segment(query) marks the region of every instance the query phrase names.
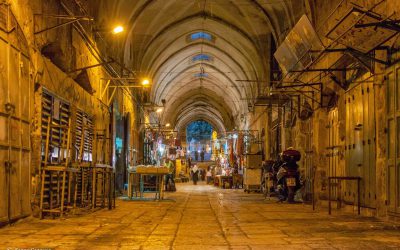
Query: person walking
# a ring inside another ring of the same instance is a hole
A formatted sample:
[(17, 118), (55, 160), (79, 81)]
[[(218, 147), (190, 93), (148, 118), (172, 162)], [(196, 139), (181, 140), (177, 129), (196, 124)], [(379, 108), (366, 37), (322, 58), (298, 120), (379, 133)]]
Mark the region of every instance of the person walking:
[(205, 169), (201, 169), (201, 181), (205, 181), (206, 177), (206, 173)]
[(204, 162), (205, 154), (204, 148), (200, 153), (201, 162)]
[(199, 153), (196, 149), (195, 154), (195, 161), (197, 162), (198, 161)]
[(196, 164), (195, 164), (191, 170), (192, 174), (192, 178), (194, 186), (195, 185), (197, 185), (198, 178), (198, 174), (199, 170)]
[(187, 160), (187, 165), (188, 169), (191, 169), (192, 162), (192, 158), (190, 155)]

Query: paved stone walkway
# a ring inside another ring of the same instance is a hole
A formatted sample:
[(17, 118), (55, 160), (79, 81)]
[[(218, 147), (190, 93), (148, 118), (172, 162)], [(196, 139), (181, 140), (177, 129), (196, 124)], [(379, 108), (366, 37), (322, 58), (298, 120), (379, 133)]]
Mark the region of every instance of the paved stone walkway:
[(328, 216), (326, 212), (313, 212), (310, 207), (300, 204), (291, 205), (265, 201), (260, 194), (246, 194), (241, 190), (222, 190), (204, 185), (179, 184), (177, 193), (167, 193), (168, 197), (175, 201), (151, 202), (141, 202), (117, 201), (117, 210), (103, 210), (77, 217), (70, 217), (64, 220), (56, 219), (39, 220), (30, 218), (0, 229), (0, 249), (31, 248), (82, 249), (208, 249), (367, 249), (400, 249), (400, 230), (392, 225), (370, 218), (364, 218), (353, 215), (342, 215)]

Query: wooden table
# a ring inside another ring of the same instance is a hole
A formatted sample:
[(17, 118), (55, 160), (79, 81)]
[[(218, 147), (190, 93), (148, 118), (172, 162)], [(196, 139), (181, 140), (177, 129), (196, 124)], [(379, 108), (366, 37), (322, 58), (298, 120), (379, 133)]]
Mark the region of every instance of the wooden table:
[(224, 185), (225, 182), (229, 182), (231, 188), (233, 185), (233, 177), (231, 176), (216, 175), (215, 177), (217, 178), (219, 187), (221, 188), (225, 188)]
[[(156, 171), (152, 172), (150, 171), (142, 172), (138, 172), (133, 170), (129, 170), (128, 187), (128, 198), (131, 200), (147, 200), (149, 199), (144, 197), (144, 193), (154, 193), (155, 195), (154, 200), (160, 200), (164, 199), (163, 189), (164, 183), (164, 176), (168, 173), (164, 173)], [(156, 178), (154, 189), (154, 191), (149, 190), (145, 190), (146, 187), (144, 182), (146, 176), (155, 176)], [(134, 195), (135, 192), (135, 197)]]

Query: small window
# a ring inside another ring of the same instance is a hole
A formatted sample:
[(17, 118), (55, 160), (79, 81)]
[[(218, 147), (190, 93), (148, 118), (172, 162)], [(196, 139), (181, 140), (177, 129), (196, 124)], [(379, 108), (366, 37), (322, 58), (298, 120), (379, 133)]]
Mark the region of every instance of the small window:
[(214, 36), (209, 33), (201, 31), (202, 32), (196, 32), (189, 35), (188, 35), (187, 39), (189, 43), (190, 42), (195, 41), (200, 39), (207, 40), (211, 42), (213, 42), (215, 40)]
[(201, 61), (211, 61), (212, 59), (212, 57), (206, 54), (199, 54), (194, 56), (193, 55), (192, 62)]
[(208, 77), (208, 73), (196, 73), (195, 72), (194, 77), (199, 78), (204, 78)]

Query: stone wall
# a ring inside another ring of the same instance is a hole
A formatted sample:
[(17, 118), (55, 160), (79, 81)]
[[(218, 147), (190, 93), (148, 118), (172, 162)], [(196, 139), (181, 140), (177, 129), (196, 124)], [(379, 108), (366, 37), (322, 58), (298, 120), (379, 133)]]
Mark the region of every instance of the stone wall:
[[(114, 65), (93, 67), (86, 70), (88, 81), (90, 85), (88, 90), (86, 84), (85, 89), (75, 80), (82, 71), (74, 71), (75, 69), (98, 64), (103, 62), (99, 47), (105, 47), (105, 44), (97, 44), (90, 31), (89, 22), (81, 21), (86, 33), (84, 38), (81, 30), (75, 29), (71, 24), (37, 34), (33, 32), (67, 21), (33, 15), (37, 13), (42, 13), (56, 15), (68, 15), (71, 10), (77, 15), (84, 15), (78, 7), (74, 5), (74, 1), (64, 1), (67, 9), (58, 1), (38, 0), (31, 1), (25, 0), (7, 2), (19, 23), (28, 42), (34, 88), (35, 92), (32, 96), (33, 108), (33, 118), (31, 130), (31, 139), (32, 159), (31, 164), (32, 186), (32, 203), (37, 204), (37, 197), (39, 189), (39, 168), (41, 160), (41, 96), (44, 88), (59, 98), (69, 102), (71, 106), (72, 127), (74, 127), (76, 110), (79, 109), (92, 116), (94, 121), (95, 133), (106, 131), (106, 138), (113, 138), (110, 132), (110, 125), (113, 121), (111, 109), (107, 102), (110, 90), (103, 97), (102, 93), (106, 84), (104, 78), (117, 77), (114, 72), (119, 72)], [(115, 100), (110, 104), (118, 108), (118, 113), (124, 115), (130, 112), (131, 134), (136, 134), (137, 119), (136, 112), (137, 102), (128, 93), (122, 93), (121, 89), (117, 89)], [(116, 162), (112, 160), (114, 153), (108, 152), (104, 158), (97, 154), (97, 161), (111, 164)], [(137, 137), (128, 142), (129, 148), (137, 148), (139, 141)], [(93, 145), (93, 155), (101, 149)], [(114, 142), (109, 140), (108, 147), (113, 149)], [(112, 49), (118, 52), (118, 46)]]
[[(304, 122), (297, 117), (296, 123), (289, 126), (281, 121), (281, 142), (284, 148), (293, 147), (300, 151), (303, 157), (300, 163), (301, 171), (306, 172), (311, 169), (313, 173), (310, 178), (315, 174), (315, 196), (318, 205), (327, 199), (328, 192), (327, 187), (328, 176), (340, 175), (344, 176), (352, 174), (348, 158), (346, 149), (350, 141), (349, 134), (354, 129), (346, 126), (347, 119), (352, 119), (351, 112), (347, 111), (346, 96), (347, 91), (342, 88), (328, 77), (324, 76), (316, 79), (322, 82), (324, 98), (327, 98), (329, 94), (336, 93), (337, 97), (336, 104), (329, 108), (314, 106), (315, 110), (311, 118)], [(373, 124), (369, 125), (375, 129), (375, 133), (370, 139), (375, 146), (374, 154), (375, 160), (373, 164), (376, 169), (374, 177), (376, 196), (376, 200), (373, 205), (363, 209), (363, 213), (370, 215), (388, 216), (388, 196), (387, 149), (388, 141), (387, 137), (386, 84), (384, 75), (387, 70), (384, 65), (375, 63), (373, 74), (367, 73), (353, 80), (354, 83), (350, 83), (349, 89), (355, 87), (360, 84), (365, 87), (368, 82), (373, 81), (374, 104), (368, 107), (374, 109), (375, 119)], [(352, 1), (366, 9), (370, 8), (380, 1), (367, 0), (351, 1), (334, 0), (336, 1), (314, 1), (313, 5), (306, 8), (314, 13), (307, 13), (324, 45), (328, 46), (333, 42), (325, 37), (327, 33), (352, 5)], [(312, 67), (317, 68), (328, 68), (341, 57), (341, 53), (327, 53)], [(385, 15), (391, 15), (394, 11), (398, 12), (400, 7), (396, 1), (389, 0), (374, 8), (375, 11)], [(305, 82), (312, 82), (319, 73), (303, 73), (300, 79)], [(374, 56), (382, 60), (386, 60), (386, 52), (377, 52)], [(393, 40), (386, 45), (398, 47), (399, 42)], [(313, 91), (311, 87), (304, 87), (302, 91)], [(254, 123), (251, 128), (259, 128), (258, 124)], [(364, 171), (359, 166), (358, 173)], [(266, 129), (270, 130), (271, 122)], [(294, 108), (300, 108), (295, 103)], [(364, 157), (370, 153), (364, 152)], [(273, 119), (270, 114), (268, 119)], [(325, 99), (324, 104), (328, 103)], [(307, 140), (311, 140), (311, 144)]]

